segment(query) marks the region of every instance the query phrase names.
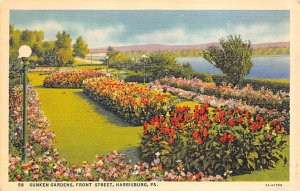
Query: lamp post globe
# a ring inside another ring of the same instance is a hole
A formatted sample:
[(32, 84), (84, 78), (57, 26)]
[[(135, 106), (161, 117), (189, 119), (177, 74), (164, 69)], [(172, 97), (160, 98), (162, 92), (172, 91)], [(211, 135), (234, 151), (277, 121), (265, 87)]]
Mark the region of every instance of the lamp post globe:
[(23, 62), (23, 73), (24, 71), (23, 78), (23, 130), (22, 128), (23, 133), (23, 137), (22, 152), (22, 159), (23, 163), (26, 163), (26, 157), (27, 147), (26, 140), (27, 122), (27, 64), (28, 58), (31, 55), (32, 51), (30, 47), (26, 45), (22, 45), (19, 49), (19, 58), (21, 58)]
[(30, 56), (32, 52), (31, 48), (27, 45), (23, 45), (19, 48), (18, 53), (19, 51), (19, 58), (23, 59), (26, 58), (30, 57)]

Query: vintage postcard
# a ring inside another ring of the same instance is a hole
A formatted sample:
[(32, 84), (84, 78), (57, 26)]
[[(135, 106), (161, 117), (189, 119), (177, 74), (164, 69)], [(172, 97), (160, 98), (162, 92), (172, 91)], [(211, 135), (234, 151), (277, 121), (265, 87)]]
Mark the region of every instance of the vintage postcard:
[(266, 1), (183, 1), (54, 1), (15, 0), (1, 2), (1, 124), (0, 190), (11, 190), (173, 190), (286, 190), (293, 191), (299, 189), (299, 120), (299, 89), (296, 84), (299, 79), (299, 36), (300, 2), (296, 0)]

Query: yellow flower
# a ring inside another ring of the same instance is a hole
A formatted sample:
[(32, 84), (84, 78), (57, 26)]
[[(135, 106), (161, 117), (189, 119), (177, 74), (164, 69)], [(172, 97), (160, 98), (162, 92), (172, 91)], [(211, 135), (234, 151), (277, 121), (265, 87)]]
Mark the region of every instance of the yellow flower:
[(268, 124), (265, 126), (265, 129), (268, 133), (270, 130), (270, 124)]
[(274, 136), (276, 136), (277, 135), (274, 129), (272, 132), (273, 137)]

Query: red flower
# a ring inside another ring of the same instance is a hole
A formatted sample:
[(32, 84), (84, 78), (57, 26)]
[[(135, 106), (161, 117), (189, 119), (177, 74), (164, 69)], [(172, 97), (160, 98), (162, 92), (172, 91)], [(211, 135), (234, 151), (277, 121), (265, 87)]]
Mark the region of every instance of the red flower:
[(194, 115), (194, 119), (197, 120), (199, 119), (199, 115), (198, 112), (195, 112)]
[(232, 142), (234, 141), (234, 136), (231, 134), (229, 134), (228, 137), (231, 143)]
[(180, 113), (177, 118), (179, 122), (180, 121), (182, 120), (182, 114)]
[(200, 109), (199, 108), (199, 105), (195, 105), (194, 108), (196, 110)]
[(261, 117), (259, 113), (256, 117), (256, 119), (257, 121), (261, 119)]
[(205, 127), (203, 131), (203, 136), (206, 138), (208, 135), (208, 131)]
[(174, 136), (175, 134), (175, 128), (173, 128), (175, 127), (171, 128), (171, 135)]
[(241, 112), (241, 109), (238, 107), (236, 107), (236, 112), (239, 113)]
[(272, 125), (276, 125), (277, 121), (274, 119), (273, 121), (272, 119), (272, 123), (271, 121)]
[(201, 145), (202, 143), (203, 145), (203, 142), (201, 138), (198, 138), (197, 140), (197, 144)]
[(197, 180), (198, 179), (202, 179), (204, 176), (205, 175), (201, 172), (197, 174), (196, 175)]
[(196, 139), (200, 136), (199, 135), (198, 131), (194, 131), (192, 135), (193, 138)]
[(170, 144), (174, 143), (174, 141), (173, 137), (171, 137), (170, 136), (169, 141)]
[(252, 124), (250, 127), (250, 129), (252, 132), (256, 130), (256, 124)]
[(184, 118), (185, 122), (188, 122), (189, 120), (189, 115), (186, 114)]
[(201, 115), (205, 113), (205, 107), (201, 107), (200, 112)]
[(218, 139), (223, 143), (225, 143), (227, 139), (227, 133), (223, 133), (225, 134), (220, 138)]
[(208, 128), (212, 127), (211, 126), (209, 122), (207, 122), (205, 126)]
[(159, 118), (157, 114), (155, 117), (155, 122), (159, 122)]
[(225, 116), (225, 112), (223, 111), (221, 111), (219, 115), (220, 117), (221, 118)]
[(221, 121), (222, 126), (223, 125), (225, 124), (225, 120), (223, 118)]
[(165, 129), (165, 133), (168, 134), (170, 133), (170, 128), (167, 126)]
[(17, 175), (16, 177), (19, 182), (22, 178), (21, 175)]
[(154, 142), (158, 141), (158, 135), (154, 135), (153, 140)]
[(185, 129), (185, 127), (184, 122), (183, 124), (182, 122), (180, 127), (183, 132)]
[(209, 106), (209, 105), (206, 101), (205, 106), (206, 110)]
[(227, 113), (229, 114), (227, 115), (231, 115), (232, 114), (232, 110), (230, 108)]
[(145, 120), (144, 124), (144, 128), (147, 129), (148, 128), (148, 124)]
[(160, 116), (160, 120), (162, 123), (165, 119), (163, 115)]
[(23, 163), (22, 168), (26, 170), (32, 167), (31, 166), (30, 164), (24, 164)]
[(248, 111), (243, 115), (247, 118), (249, 118), (249, 115)]
[(276, 125), (275, 130), (278, 131), (281, 129), (280, 125)]
[[(161, 127), (160, 129), (160, 132), (161, 134), (164, 134), (165, 130), (164, 130), (164, 126)], [(163, 124), (164, 125), (164, 124)]]
[(229, 121), (229, 125), (232, 126), (234, 126), (235, 123), (233, 119), (230, 119)]
[(242, 117), (238, 117), (238, 121), (237, 119), (238, 123), (242, 124), (241, 123), (243, 122), (243, 118)]
[(152, 126), (154, 126), (155, 122), (153, 118), (152, 118), (150, 123), (151, 123)]

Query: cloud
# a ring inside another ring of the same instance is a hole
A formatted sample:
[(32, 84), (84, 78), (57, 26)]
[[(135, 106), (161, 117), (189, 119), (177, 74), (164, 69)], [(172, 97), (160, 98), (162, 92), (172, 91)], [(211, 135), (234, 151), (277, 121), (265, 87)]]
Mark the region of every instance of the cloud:
[(104, 47), (109, 46), (113, 46), (121, 44), (117, 41), (117, 40), (120, 34), (124, 32), (125, 28), (123, 25), (117, 25), (113, 27), (111, 26), (102, 28), (98, 28), (87, 30), (80, 30), (79, 34), (86, 40), (90, 48)]
[(83, 23), (73, 22), (67, 22), (61, 23), (57, 21), (50, 20), (43, 22), (39, 22), (29, 23), (25, 25), (15, 27), (21, 29), (40, 30), (44, 31), (46, 40), (56, 40), (55, 34), (59, 31), (65, 30), (72, 35), (73, 43), (80, 34), (88, 44), (90, 48), (95, 48), (111, 46), (119, 46), (133, 44), (165, 44), (170, 45), (183, 44), (200, 44), (204, 43), (217, 42), (220, 38), (228, 36), (229, 34), (240, 35), (244, 39), (249, 39), (252, 43), (267, 42), (289, 41), (289, 22), (283, 22), (274, 24), (266, 23), (243, 24), (236, 25), (233, 23), (229, 23), (214, 27), (210, 26), (199, 29), (193, 29), (181, 26), (174, 26), (173, 28), (151, 31), (142, 33), (143, 29), (139, 33), (133, 34), (127, 33), (126, 28), (123, 24), (115, 23), (109, 26), (86, 27)]
[(200, 30), (188, 30), (182, 27), (177, 27), (166, 30), (160, 30), (154, 31), (150, 33), (139, 34), (134, 37), (134, 41), (138, 44), (157, 44), (155, 43), (164, 44), (200, 44), (204, 43), (217, 42), (220, 38), (225, 37), (231, 34), (236, 35), (240, 35), (244, 39), (249, 39), (252, 43), (266, 42), (270, 42), (289, 41), (289, 34), (285, 31), (289, 31), (289, 24), (285, 22), (283, 23), (279, 23), (276, 25), (271, 25), (267, 23), (260, 23), (249, 25), (237, 25), (227, 24), (227, 26), (220, 28), (203, 28)]

